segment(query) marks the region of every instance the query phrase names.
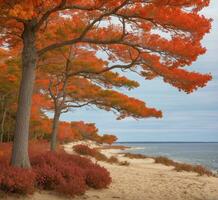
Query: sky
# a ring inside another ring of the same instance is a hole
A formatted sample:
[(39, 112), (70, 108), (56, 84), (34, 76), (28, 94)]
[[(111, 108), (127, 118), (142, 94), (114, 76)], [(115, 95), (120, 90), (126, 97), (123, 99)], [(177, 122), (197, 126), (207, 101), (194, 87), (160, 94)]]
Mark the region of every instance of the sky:
[(213, 19), (212, 29), (210, 34), (206, 35), (202, 43), (207, 49), (206, 54), (198, 58), (198, 59), (193, 65), (188, 67), (191, 70), (206, 73), (211, 73), (213, 77), (213, 81), (209, 82), (208, 86), (188, 95), (167, 84), (166, 84), (160, 79), (150, 81), (146, 81), (142, 78), (136, 75), (132, 74), (129, 77), (140, 82), (140, 87), (129, 92), (122, 91), (129, 95), (142, 100), (146, 102), (148, 106), (157, 108), (163, 111), (164, 117), (160, 119), (153, 118), (137, 120), (129, 118), (122, 120), (116, 120), (116, 116), (112, 113), (96, 109), (85, 108), (62, 115), (61, 120), (66, 121), (84, 121), (96, 124), (100, 133), (104, 134), (105, 133), (117, 135), (119, 141), (173, 141), (218, 142), (218, 0), (211, 0), (210, 6), (202, 11), (203, 14), (209, 18)]

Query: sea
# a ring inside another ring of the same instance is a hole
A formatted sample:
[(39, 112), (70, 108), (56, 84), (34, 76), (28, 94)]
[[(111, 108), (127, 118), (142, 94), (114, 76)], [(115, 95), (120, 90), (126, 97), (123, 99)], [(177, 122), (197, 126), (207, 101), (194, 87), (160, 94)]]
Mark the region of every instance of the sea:
[(218, 142), (216, 143), (194, 142), (118, 142), (115, 144), (122, 145), (133, 147), (124, 151), (126, 152), (154, 156), (165, 156), (174, 160), (181, 162), (193, 164), (199, 164), (208, 168), (214, 171), (218, 172)]

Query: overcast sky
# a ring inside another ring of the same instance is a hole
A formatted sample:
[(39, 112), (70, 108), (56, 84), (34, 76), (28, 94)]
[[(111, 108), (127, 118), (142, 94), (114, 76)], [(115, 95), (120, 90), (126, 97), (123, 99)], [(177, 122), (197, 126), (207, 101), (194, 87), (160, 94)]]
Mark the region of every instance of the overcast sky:
[(87, 122), (95, 123), (101, 133), (111, 133), (116, 135), (119, 139), (119, 141), (218, 141), (218, 0), (212, 0), (210, 7), (204, 9), (203, 13), (208, 17), (214, 19), (211, 33), (204, 38), (203, 44), (208, 50), (206, 54), (202, 56), (189, 68), (196, 71), (208, 73), (209, 71), (213, 76), (213, 80), (204, 88), (199, 90), (192, 94), (188, 95), (181, 92), (167, 84), (163, 84), (161, 80), (146, 81), (135, 75), (131, 75), (131, 77), (139, 81), (141, 86), (137, 89), (128, 93), (128, 94), (144, 101), (151, 107), (155, 107), (162, 110), (164, 114), (164, 118), (160, 119), (146, 119), (142, 120), (126, 119), (121, 121), (117, 121), (115, 116), (111, 113), (97, 109), (83, 109), (68, 113), (62, 116), (61, 120), (68, 121), (78, 121), (83, 120)]

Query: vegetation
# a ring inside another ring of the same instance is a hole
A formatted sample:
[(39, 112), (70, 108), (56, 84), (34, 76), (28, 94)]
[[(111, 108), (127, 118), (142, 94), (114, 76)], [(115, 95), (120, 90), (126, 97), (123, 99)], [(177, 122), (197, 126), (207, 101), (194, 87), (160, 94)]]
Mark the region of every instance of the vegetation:
[(149, 158), (147, 156), (140, 154), (124, 153), (125, 154), (121, 153), (124, 157), (127, 157), (131, 159), (142, 159)]
[(77, 153), (81, 155), (90, 156), (94, 158), (98, 161), (103, 161), (113, 164), (113, 163), (121, 165), (125, 165), (127, 166), (130, 164), (127, 162), (121, 162), (114, 156), (109, 157), (109, 158), (102, 153), (97, 149), (95, 148), (91, 148), (86, 145), (75, 145), (74, 147), (73, 145), (73, 150)]
[[(35, 91), (44, 91), (40, 95), (47, 96), (52, 103), (46, 105), (47, 109), (53, 109), (55, 114), (53, 122), (51, 148), (55, 151), (59, 118), (62, 111), (67, 111), (70, 106), (79, 107), (90, 103), (102, 109), (118, 112), (118, 120), (130, 116), (135, 118), (162, 117), (162, 112), (154, 108), (150, 108), (143, 102), (114, 90), (121, 87), (132, 89), (140, 84), (120, 75), (120, 71), (126, 72), (133, 72), (148, 80), (159, 77), (165, 82), (189, 94), (200, 87), (204, 87), (211, 78), (210, 74), (203, 74), (187, 71), (183, 67), (190, 65), (201, 55), (205, 53), (205, 48), (201, 46), (201, 41), (205, 34), (209, 32), (211, 27), (211, 21), (200, 14), (201, 9), (209, 5), (209, 1), (197, 0), (162, 1), (158, 0), (147, 1), (113, 0), (78, 1), (64, 0), (49, 1), (39, 0), (22, 1), (12, 0), (13, 1), (4, 0), (0, 2), (0, 59), (0, 65), (1, 71), (7, 71), (16, 64), (8, 76), (2, 75), (8, 80), (1, 82), (1, 105), (8, 105), (5, 111), (5, 106), (1, 106), (1, 127), (15, 127), (15, 132), (11, 133), (5, 128), (1, 129), (1, 138), (12, 133), (13, 141), (13, 149), (11, 161), (11, 165), (23, 168), (31, 168), (28, 152), (29, 126), (30, 127), (32, 96)], [(35, 82), (42, 74), (47, 86), (40, 90)], [(14, 118), (13, 111), (17, 108), (15, 124), (5, 126), (5, 118)], [(9, 87), (11, 82), (20, 84), (20, 89)], [(18, 99), (18, 104), (11, 104), (9, 100)], [(20, 75), (13, 74), (17, 69), (21, 69)], [(167, 33), (167, 38), (158, 33)], [(103, 55), (99, 60), (99, 52)], [(46, 92), (50, 88), (50, 92), (48, 96)], [(72, 104), (74, 99), (77, 104)], [(54, 88), (58, 88), (56, 94)], [(66, 103), (67, 98), (71, 101)], [(73, 50), (78, 48), (78, 52)]]
[(143, 159), (150, 158), (154, 159), (155, 164), (156, 163), (159, 163), (168, 166), (173, 166), (175, 170), (180, 172), (181, 171), (194, 172), (202, 176), (203, 175), (211, 176), (215, 176), (214, 173), (204, 167), (200, 165), (193, 165), (184, 163), (180, 163), (172, 160), (166, 157), (162, 156), (155, 157), (147, 156), (140, 154), (125, 153), (124, 156), (125, 157), (127, 157), (131, 159)]
[[(109, 172), (104, 168), (94, 163), (90, 160), (86, 158), (75, 155), (71, 155), (67, 154), (62, 150), (60, 150), (56, 153), (42, 150), (48, 149), (48, 143), (42, 144), (33, 142), (33, 148), (30, 149), (30, 158), (32, 169), (28, 170), (9, 166), (9, 160), (5, 159), (9, 155), (1, 156), (0, 159), (1, 166), (0, 179), (0, 190), (4, 191), (8, 193), (28, 194), (32, 194), (36, 188), (41, 189), (53, 191), (57, 191), (60, 193), (71, 196), (83, 194), (87, 190), (88, 186), (96, 189), (106, 188), (111, 182), (111, 178)], [(3, 151), (3, 154), (7, 154), (7, 151)], [(36, 148), (40, 148), (37, 151)]]
[(155, 163), (159, 163), (169, 166), (174, 166), (174, 169), (177, 171), (181, 171), (194, 172), (200, 175), (214, 176), (213, 172), (212, 172), (204, 167), (200, 165), (194, 165), (183, 163), (176, 162), (166, 157), (159, 156), (161, 157), (154, 157)]
[[(131, 90), (139, 86), (138, 81), (128, 79), (129, 71), (149, 80), (159, 77), (165, 82), (185, 92), (190, 93), (201, 87), (205, 86), (212, 78), (210, 74), (202, 74), (185, 70), (185, 66), (189, 66), (201, 55), (207, 50), (201, 45), (201, 41), (205, 34), (209, 32), (211, 27), (211, 21), (200, 14), (201, 9), (209, 5), (209, 0), (187, 0), (171, 1), (153, 0), (149, 1), (139, 0), (95, 0), (91, 1), (79, 0), (57, 0), (53, 1), (37, 0), (0, 0), (0, 142), (13, 142), (0, 145), (0, 162), (1, 166), (0, 177), (0, 189), (7, 192), (23, 194), (30, 194), (34, 192), (35, 187), (48, 190), (53, 190), (73, 196), (84, 193), (88, 186), (98, 189), (107, 187), (111, 181), (108, 171), (88, 159), (73, 155), (68, 155), (60, 151), (58, 142), (65, 142), (75, 140), (89, 139), (110, 145), (117, 140), (116, 136), (109, 134), (99, 135), (97, 129), (94, 124), (82, 122), (60, 122), (60, 114), (86, 106), (92, 106), (115, 113), (119, 120), (128, 117), (142, 119), (150, 117), (161, 118), (163, 113), (159, 110), (148, 106), (141, 100), (125, 95), (121, 89)], [(94, 157), (99, 160), (126, 165), (129, 163), (118, 161), (115, 157), (107, 158), (97, 150), (89, 149), (82, 146), (74, 148), (77, 152)], [(38, 140), (47, 139), (50, 143), (50, 148), (43, 142), (37, 149), (35, 144), (29, 145), (29, 138)], [(55, 114), (51, 121), (45, 113), (49, 111)], [(167, 38), (157, 33), (167, 33)], [(198, 167), (192, 170), (204, 171)], [(49, 148), (54, 152), (48, 152)]]

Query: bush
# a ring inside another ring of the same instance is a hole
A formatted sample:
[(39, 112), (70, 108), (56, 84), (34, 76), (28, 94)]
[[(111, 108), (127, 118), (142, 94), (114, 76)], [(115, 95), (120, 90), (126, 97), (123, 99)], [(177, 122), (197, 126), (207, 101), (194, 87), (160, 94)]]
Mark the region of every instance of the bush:
[(209, 176), (213, 176), (214, 174), (210, 171), (204, 167), (200, 165), (193, 165), (181, 163), (177, 163), (173, 166), (175, 166), (175, 170), (178, 171), (185, 171), (198, 173), (200, 176), (205, 175)]
[(124, 153), (123, 156), (126, 157), (127, 157), (131, 159), (142, 159), (149, 158), (147, 156), (140, 154)]
[(166, 157), (160, 156), (159, 157), (155, 157), (154, 159), (156, 164), (157, 163), (164, 164), (164, 165), (169, 166), (174, 166), (176, 162), (175, 162), (172, 160)]
[(98, 161), (103, 161), (107, 162), (111, 164), (115, 163), (119, 164), (119, 160), (114, 156), (112, 156), (109, 158), (102, 153), (97, 149), (93, 149), (89, 147), (86, 145), (75, 145), (73, 148), (75, 152), (81, 155), (85, 155), (93, 157)]
[(176, 162), (166, 157), (165, 157), (159, 156), (161, 157), (156, 157), (154, 158), (155, 162), (155, 163), (159, 163), (169, 166), (174, 166), (174, 170), (179, 171), (195, 172), (196, 173), (200, 175), (200, 176), (205, 175), (210, 176), (214, 176), (213, 172), (212, 172), (204, 167), (200, 165), (194, 165), (183, 163)]
[(75, 165), (69, 164), (68, 165), (62, 166), (61, 169), (58, 170), (60, 173), (62, 177), (61, 180), (56, 189), (59, 192), (63, 194), (71, 195), (71, 196), (84, 194), (86, 189), (86, 185), (85, 174), (83, 170), (74, 164)]
[(34, 191), (35, 173), (31, 170), (17, 168), (6, 166), (2, 168), (1, 167), (0, 182), (0, 189), (5, 192), (15, 193), (22, 194), (32, 194)]
[(58, 160), (59, 158), (62, 162), (75, 164), (81, 168), (84, 169), (88, 168), (93, 166), (93, 162), (89, 159), (84, 157), (82, 157), (78, 155), (72, 155), (64, 153), (60, 153), (62, 154), (57, 154)]
[(112, 180), (108, 171), (104, 168), (97, 165), (96, 164), (93, 168), (89, 169), (86, 170), (86, 182), (88, 186), (96, 189), (100, 189), (105, 188), (110, 184)]
[(97, 152), (97, 150), (89, 148), (87, 145), (78, 144), (80, 145), (75, 145), (73, 148), (73, 150), (77, 153), (81, 155), (85, 155), (94, 156)]
[[(0, 144), (0, 168), (1, 166), (0, 175), (0, 190), (8, 193), (29, 194), (33, 194), (35, 187), (40, 188), (38, 189), (53, 190), (71, 196), (83, 194), (88, 187), (103, 188), (109, 185), (111, 181), (111, 178), (109, 173), (106, 169), (95, 164), (89, 159), (78, 155), (72, 155), (65, 153), (62, 149), (58, 148), (58, 153), (48, 152), (49, 147), (48, 143), (44, 142), (31, 141), (29, 152), (30, 154), (30, 159), (32, 167), (32, 170), (16, 168), (9, 166), (9, 160), (11, 153), (11, 143), (5, 144)], [(91, 152), (99, 152), (96, 150), (91, 150)], [(92, 175), (93, 172), (96, 175)]]
[(54, 190), (59, 183), (60, 185), (61, 179), (62, 178), (60, 174), (52, 167), (48, 165), (44, 165), (42, 166), (38, 166), (35, 168), (36, 176), (36, 182), (37, 186), (41, 189), (50, 190)]
[(112, 155), (109, 159), (108, 157), (108, 162), (111, 163), (119, 163), (119, 161), (117, 157), (113, 156)]
[(36, 176), (36, 182), (38, 187), (43, 189), (50, 190), (55, 190), (61, 193), (70, 195), (72, 196), (82, 194), (84, 193), (86, 189), (85, 178), (85, 174), (82, 168), (76, 163), (71, 160), (69, 163), (66, 159), (62, 159), (62, 156), (67, 156), (63, 153), (59, 154), (51, 153), (50, 152), (43, 155), (32, 158), (32, 163), (34, 170), (35, 168)]
[[(50, 190), (54, 190), (59, 192), (63, 194), (71, 195), (71, 196), (83, 194), (88, 186), (98, 189), (99, 188), (103, 188), (109, 185), (111, 181), (110, 173), (104, 168), (91, 162), (91, 160), (86, 158), (75, 155), (70, 155), (63, 152), (61, 153), (53, 153), (49, 152), (42, 155), (31, 158), (31, 162), (36, 174), (36, 183), (38, 187), (43, 189)], [(91, 173), (95, 173), (94, 175)]]

